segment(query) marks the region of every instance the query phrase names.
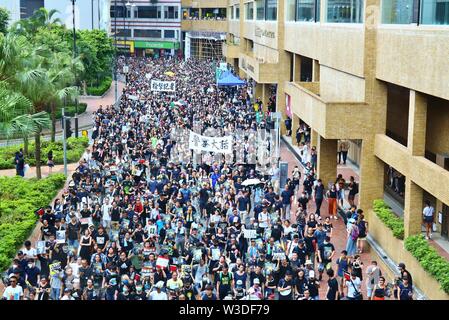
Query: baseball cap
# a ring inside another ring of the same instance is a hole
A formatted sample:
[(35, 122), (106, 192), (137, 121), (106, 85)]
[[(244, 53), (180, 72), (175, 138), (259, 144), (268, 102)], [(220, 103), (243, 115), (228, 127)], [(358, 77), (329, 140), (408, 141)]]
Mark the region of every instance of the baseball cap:
[(398, 268), (405, 268), (405, 264), (401, 262), (401, 263), (398, 264)]

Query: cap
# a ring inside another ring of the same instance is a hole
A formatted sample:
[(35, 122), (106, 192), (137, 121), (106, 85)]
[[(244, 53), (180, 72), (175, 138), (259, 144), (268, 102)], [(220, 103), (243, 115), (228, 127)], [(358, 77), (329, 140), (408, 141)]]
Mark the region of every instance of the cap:
[(162, 281), (160, 281), (156, 283), (155, 287), (158, 288), (162, 288), (164, 286), (164, 282)]
[(255, 278), (253, 282), (255, 284), (260, 284), (260, 282), (259, 278)]
[(311, 260), (306, 260), (305, 265), (312, 265), (313, 264)]
[(71, 292), (71, 289), (70, 288), (66, 288), (65, 287), (64, 292)]
[(401, 263), (398, 264), (398, 268), (405, 268), (405, 264), (401, 262)]
[(18, 255), (23, 255), (23, 251), (18, 251)]

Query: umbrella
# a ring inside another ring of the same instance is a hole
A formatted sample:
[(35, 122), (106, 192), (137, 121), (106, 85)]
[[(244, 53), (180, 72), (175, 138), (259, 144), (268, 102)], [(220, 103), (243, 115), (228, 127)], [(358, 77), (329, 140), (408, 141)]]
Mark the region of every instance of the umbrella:
[(249, 180), (245, 180), (242, 184), (243, 186), (247, 186), (254, 185), (262, 183), (259, 179), (247, 179)]
[(175, 76), (175, 73), (174, 73), (170, 71), (166, 72), (163, 74), (170, 76), (171, 77)]

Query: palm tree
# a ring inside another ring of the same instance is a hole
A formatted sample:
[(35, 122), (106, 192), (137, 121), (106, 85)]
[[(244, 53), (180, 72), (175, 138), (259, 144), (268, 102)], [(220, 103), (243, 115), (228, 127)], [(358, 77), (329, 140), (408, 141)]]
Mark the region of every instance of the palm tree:
[(59, 12), (53, 9), (49, 11), (46, 8), (42, 7), (34, 12), (32, 16), (26, 19), (22, 19), (18, 21), (11, 26), (11, 32), (18, 34), (27, 36), (31, 37), (37, 32), (39, 28), (50, 28), (53, 26), (62, 24), (62, 21), (58, 18), (54, 18), (54, 15)]

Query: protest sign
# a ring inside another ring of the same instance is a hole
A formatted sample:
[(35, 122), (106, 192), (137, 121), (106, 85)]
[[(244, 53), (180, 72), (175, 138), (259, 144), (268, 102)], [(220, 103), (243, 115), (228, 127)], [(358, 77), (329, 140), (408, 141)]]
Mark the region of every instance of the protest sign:
[(65, 243), (66, 241), (66, 234), (65, 230), (60, 230), (62, 231), (56, 231), (56, 243)]
[(61, 271), (61, 262), (57, 261), (49, 265), (50, 275), (52, 276), (56, 274)]
[(213, 152), (218, 153), (230, 154), (234, 151), (232, 150), (233, 144), (233, 136), (217, 137), (210, 137), (201, 135), (194, 132), (190, 130), (189, 141), (189, 149), (197, 151)]
[(160, 91), (167, 92), (172, 92), (176, 91), (176, 85), (175, 81), (165, 81), (155, 80), (151, 80), (151, 91), (162, 92)]
[(244, 238), (251, 239), (256, 238), (257, 236), (257, 231), (252, 229), (245, 229), (244, 232)]
[(161, 256), (159, 256), (156, 261), (156, 266), (162, 268), (167, 268), (167, 267), (169, 263), (169, 259), (167, 259)]
[(46, 249), (46, 242), (44, 241), (38, 241), (37, 244), (37, 254), (44, 254)]

